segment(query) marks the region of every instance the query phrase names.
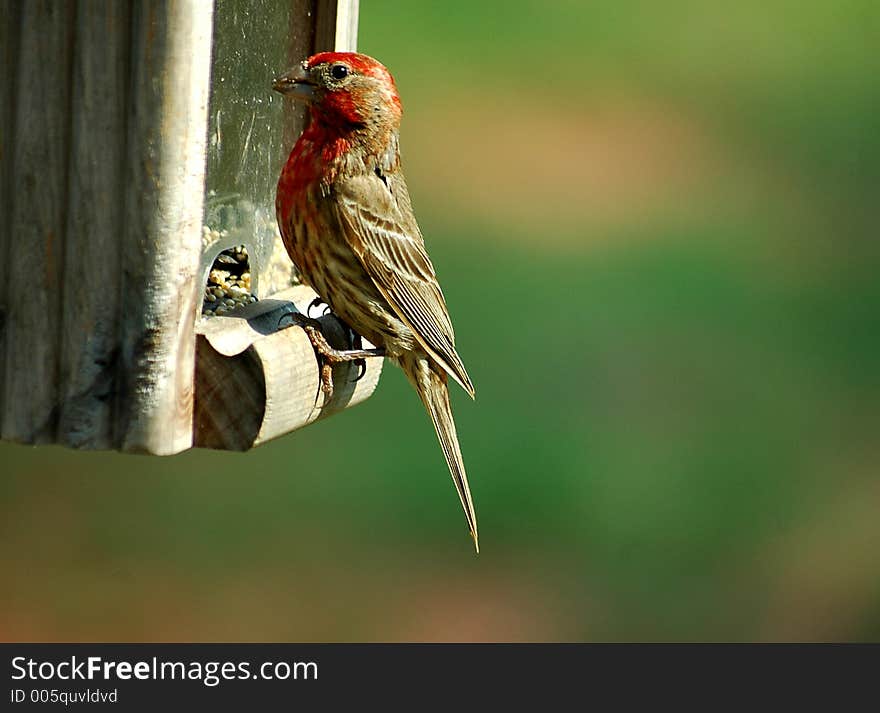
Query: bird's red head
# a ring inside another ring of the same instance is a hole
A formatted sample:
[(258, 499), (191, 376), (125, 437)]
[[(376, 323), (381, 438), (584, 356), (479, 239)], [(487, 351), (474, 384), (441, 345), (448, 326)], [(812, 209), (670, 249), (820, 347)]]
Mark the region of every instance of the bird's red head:
[(366, 55), (348, 52), (324, 52), (312, 56), (275, 80), (274, 90), (310, 104), (313, 119), (328, 128), (343, 130), (374, 127), (394, 130), (398, 127), (403, 110), (393, 77), (381, 63)]

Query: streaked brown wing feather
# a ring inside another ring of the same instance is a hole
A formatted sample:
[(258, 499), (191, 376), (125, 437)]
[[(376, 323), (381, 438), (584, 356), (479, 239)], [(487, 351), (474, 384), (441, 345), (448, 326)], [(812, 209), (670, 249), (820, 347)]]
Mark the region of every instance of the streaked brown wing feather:
[(380, 178), (374, 175), (350, 177), (338, 182), (335, 187), (339, 222), (350, 245), (374, 283), (404, 323), (412, 329), (418, 341), (457, 382), (473, 397), (474, 389), (463, 363), (455, 349), (454, 331), (439, 283), (411, 209), (409, 197), (402, 174), (396, 173), (386, 177), (387, 187)]

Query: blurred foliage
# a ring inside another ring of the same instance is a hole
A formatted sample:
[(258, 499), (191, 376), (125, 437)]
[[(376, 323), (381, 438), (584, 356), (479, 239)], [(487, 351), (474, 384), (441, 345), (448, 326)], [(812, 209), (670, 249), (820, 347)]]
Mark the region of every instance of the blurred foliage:
[[(362, 406), (246, 454), (193, 452), (163, 459), (3, 445), (1, 548), (7, 576), (0, 587), (1, 638), (284, 640), (876, 639), (880, 634), (880, 536), (877, 425), (880, 421), (880, 294), (876, 196), (880, 175), (876, 42), (880, 5), (866, 0), (745, 2), (729, 6), (690, 1), (363, 3), (360, 48), (381, 58), (397, 76), (407, 113), (402, 138), (411, 191), (454, 317), (459, 345), (477, 387), (476, 404), (455, 392), (454, 406), (480, 518), (483, 554), (473, 558), (459, 507), (427, 419), (402, 376), (389, 365), (376, 395)], [(601, 222), (584, 221), (579, 203), (506, 205), (497, 196), (548, 193), (531, 168), (543, 152), (570, 136), (548, 174), (570, 181), (567, 161), (582, 162), (600, 178), (616, 175), (619, 155), (635, 152), (635, 168), (606, 200), (618, 210)], [(643, 148), (663, 137), (638, 127), (667, 126), (696, 159), (667, 183), (681, 186), (636, 210), (629, 190), (644, 167), (660, 191), (670, 160)], [(584, 149), (594, 118), (612, 103), (633, 129)], [(431, 142), (508, 134), (518, 141), (443, 145), (428, 161)], [(492, 181), (474, 182), (482, 165), (500, 166)], [(535, 110), (542, 118), (541, 132), (528, 133)]]

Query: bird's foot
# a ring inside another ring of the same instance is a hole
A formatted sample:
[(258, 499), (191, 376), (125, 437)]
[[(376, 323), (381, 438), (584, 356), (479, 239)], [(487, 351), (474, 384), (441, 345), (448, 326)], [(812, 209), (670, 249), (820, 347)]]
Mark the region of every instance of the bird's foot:
[(322, 326), (318, 320), (305, 315), (299, 312), (289, 311), (282, 314), (278, 320), (277, 330), (288, 328), (292, 326), (298, 326), (302, 328), (311, 327), (319, 330)]
[[(326, 395), (327, 399), (332, 397), (333, 389), (332, 368), (333, 364), (352, 361), (357, 362), (360, 368), (360, 372), (354, 381), (361, 379), (366, 370), (365, 358), (385, 356), (385, 350), (381, 348), (361, 349), (361, 337), (348, 328), (351, 336), (350, 343), (357, 348), (344, 350), (335, 348), (328, 342), (321, 329), (321, 323), (317, 320), (297, 312), (284, 313), (279, 321), (279, 328), (284, 328), (295, 325), (301, 327), (305, 332), (318, 355), (321, 371), (321, 389)], [(309, 309), (315, 304), (314, 300)]]
[[(333, 314), (331, 306), (320, 297), (316, 296), (307, 307), (306, 313), (310, 318), (312, 310), (324, 305), (321, 311), (321, 317)], [(359, 350), (362, 346), (362, 337), (342, 320), (338, 316), (334, 315), (342, 324), (349, 333), (349, 342), (352, 346), (352, 350)], [(366, 363), (364, 358), (353, 358), (358, 366), (359, 372), (354, 381), (358, 381), (365, 375), (366, 369)]]
[(320, 357), (321, 365), (321, 389), (330, 398), (333, 392), (332, 371), (333, 364), (351, 361), (360, 362), (361, 372), (355, 380), (361, 379), (366, 368), (364, 359), (372, 357), (381, 357), (385, 355), (385, 350), (381, 348), (340, 350), (332, 347), (326, 339), (320, 329), (306, 324), (303, 328)]

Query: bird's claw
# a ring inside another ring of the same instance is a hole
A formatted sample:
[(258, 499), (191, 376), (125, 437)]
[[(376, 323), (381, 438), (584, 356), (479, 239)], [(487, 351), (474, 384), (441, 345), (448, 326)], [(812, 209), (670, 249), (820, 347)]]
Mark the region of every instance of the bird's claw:
[(320, 330), (321, 327), (320, 322), (297, 311), (286, 311), (278, 318), (277, 329), (279, 330), (288, 328), (292, 326), (298, 326), (305, 329), (307, 327)]
[(356, 382), (360, 381), (366, 373), (367, 366), (366, 363), (366, 359), (361, 359), (355, 360), (354, 364), (359, 368), (359, 372), (352, 381)]
[(312, 309), (323, 304), (325, 306), (323, 312), (322, 310), (321, 316), (326, 316), (332, 312), (331, 306), (319, 297), (315, 297), (310, 303), (307, 308), (307, 315), (311, 316)]

